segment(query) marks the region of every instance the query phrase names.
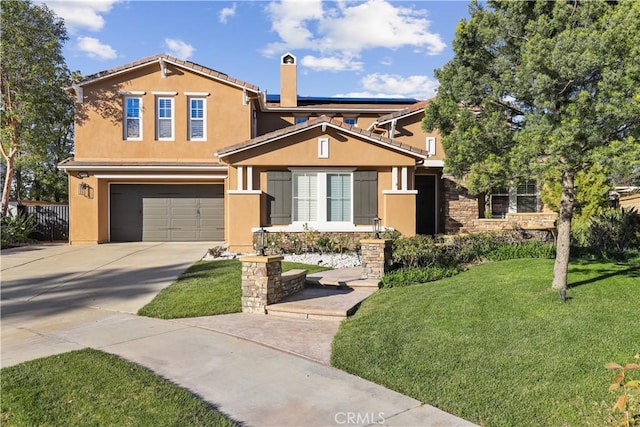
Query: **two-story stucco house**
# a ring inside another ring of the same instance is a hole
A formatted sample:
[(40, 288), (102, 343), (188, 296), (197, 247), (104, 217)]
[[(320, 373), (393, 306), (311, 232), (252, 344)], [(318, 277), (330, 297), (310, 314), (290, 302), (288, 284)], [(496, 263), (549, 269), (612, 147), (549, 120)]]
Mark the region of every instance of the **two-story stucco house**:
[[(75, 155), (58, 166), (68, 173), (70, 189), (70, 244), (92, 244), (121, 241), (226, 241), (233, 252), (253, 251), (253, 233), (262, 226), (270, 231), (302, 231), (305, 227), (328, 232), (371, 232), (373, 217), (381, 218), (381, 226), (396, 229), (406, 236), (472, 229), (485, 205), (443, 174), (444, 154), (438, 133), (426, 134), (420, 128), (426, 102), (409, 99), (360, 99), (299, 97), (297, 93), (297, 59), (289, 52), (280, 59), (281, 93), (275, 96), (261, 92), (258, 87), (209, 68), (163, 54), (153, 56), (87, 77), (70, 89), (76, 98)], [(518, 209), (518, 192), (509, 191), (505, 210), (510, 206), (509, 196), (516, 198), (513, 210)], [(523, 209), (539, 210), (535, 195)]]

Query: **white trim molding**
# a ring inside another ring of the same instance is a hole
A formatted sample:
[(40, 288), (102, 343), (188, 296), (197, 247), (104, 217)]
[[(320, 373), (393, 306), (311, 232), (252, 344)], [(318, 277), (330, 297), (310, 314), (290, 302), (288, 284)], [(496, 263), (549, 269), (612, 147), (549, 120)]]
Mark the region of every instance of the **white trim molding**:
[(418, 194), (418, 190), (383, 190), (382, 193), (384, 195), (399, 195), (406, 194), (404, 195), (413, 194)]

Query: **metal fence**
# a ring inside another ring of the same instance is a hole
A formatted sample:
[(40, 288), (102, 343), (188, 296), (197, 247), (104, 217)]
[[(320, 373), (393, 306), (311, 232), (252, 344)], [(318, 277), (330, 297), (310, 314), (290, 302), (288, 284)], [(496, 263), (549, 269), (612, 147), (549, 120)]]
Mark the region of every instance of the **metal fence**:
[(29, 237), (36, 240), (43, 241), (68, 241), (69, 237), (69, 208), (68, 204), (45, 204), (41, 205), (33, 204), (27, 205), (19, 205), (18, 210), (28, 215), (32, 215), (36, 224), (36, 230)]

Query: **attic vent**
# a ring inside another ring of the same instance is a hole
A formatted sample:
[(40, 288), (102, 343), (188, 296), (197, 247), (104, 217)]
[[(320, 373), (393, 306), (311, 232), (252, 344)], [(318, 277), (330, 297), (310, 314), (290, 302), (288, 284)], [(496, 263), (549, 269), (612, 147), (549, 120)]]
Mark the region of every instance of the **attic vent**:
[(282, 59), (282, 64), (286, 64), (291, 65), (295, 64), (295, 58), (294, 56), (290, 54), (286, 54)]

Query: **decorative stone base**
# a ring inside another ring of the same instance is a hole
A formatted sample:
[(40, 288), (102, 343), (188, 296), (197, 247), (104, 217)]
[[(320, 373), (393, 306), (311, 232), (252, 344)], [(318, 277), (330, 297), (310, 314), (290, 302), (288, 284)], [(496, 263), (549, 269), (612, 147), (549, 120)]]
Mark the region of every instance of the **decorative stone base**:
[(241, 258), (242, 268), (242, 310), (246, 313), (267, 314), (266, 305), (277, 303), (286, 297), (303, 289), (306, 281), (307, 270), (293, 270), (283, 274), (281, 267), (282, 256), (250, 256)]
[(362, 279), (381, 279), (391, 266), (392, 256), (392, 241), (388, 239), (365, 239), (360, 241), (361, 245), (362, 267)]

